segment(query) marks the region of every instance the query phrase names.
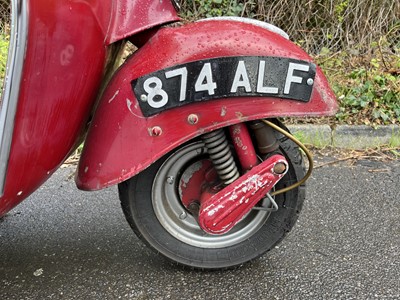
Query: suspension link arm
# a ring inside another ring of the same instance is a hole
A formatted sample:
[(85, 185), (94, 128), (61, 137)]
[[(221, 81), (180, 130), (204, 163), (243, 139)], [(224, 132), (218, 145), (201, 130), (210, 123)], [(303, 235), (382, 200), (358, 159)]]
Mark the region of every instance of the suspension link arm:
[(260, 164), (256, 166), (235, 181), (207, 199), (202, 199), (200, 209), (198, 221), (201, 228), (206, 232), (212, 234), (223, 234), (229, 231), (236, 224), (265, 196), (286, 173), (288, 169), (288, 164), (285, 158), (281, 155), (276, 155), (272, 156)]

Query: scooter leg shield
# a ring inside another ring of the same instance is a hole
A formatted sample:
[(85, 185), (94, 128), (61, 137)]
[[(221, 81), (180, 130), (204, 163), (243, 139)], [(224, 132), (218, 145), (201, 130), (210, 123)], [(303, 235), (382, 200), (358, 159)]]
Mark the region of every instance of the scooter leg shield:
[(183, 143), (201, 134), (226, 126), (256, 119), (287, 116), (317, 116), (334, 114), (337, 108), (335, 97), (320, 69), (302, 49), (288, 40), (283, 32), (267, 24), (240, 18), (220, 18), (206, 20), (175, 27), (162, 28), (142, 47), (132, 55), (118, 71), (107, 87), (92, 121), (81, 158), (76, 181), (79, 188), (86, 190), (95, 190), (119, 183), (139, 173), (161, 157)]

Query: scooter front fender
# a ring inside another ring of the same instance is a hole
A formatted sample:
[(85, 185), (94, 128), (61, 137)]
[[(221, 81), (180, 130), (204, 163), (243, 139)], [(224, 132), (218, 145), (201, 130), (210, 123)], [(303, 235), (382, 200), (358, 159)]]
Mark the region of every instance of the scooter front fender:
[(205, 102), (197, 102), (181, 106), (148, 116), (141, 111), (139, 100), (132, 88), (132, 81), (153, 72), (187, 63), (225, 57), (266, 56), (284, 58), (312, 62), (311, 58), (300, 48), (290, 41), (278, 30), (274, 30), (259, 23), (239, 18), (235, 19), (212, 19), (184, 25), (180, 27), (162, 28), (122, 66), (110, 83), (101, 100), (90, 127), (79, 165), (76, 180), (78, 188), (86, 190), (95, 190), (119, 183), (137, 174), (162, 156), (183, 143), (203, 133), (240, 122), (264, 118), (288, 116), (317, 116), (334, 114), (337, 108), (335, 97), (320, 69), (316, 67), (311, 96), (308, 102), (284, 99), (277, 97), (226, 97)]

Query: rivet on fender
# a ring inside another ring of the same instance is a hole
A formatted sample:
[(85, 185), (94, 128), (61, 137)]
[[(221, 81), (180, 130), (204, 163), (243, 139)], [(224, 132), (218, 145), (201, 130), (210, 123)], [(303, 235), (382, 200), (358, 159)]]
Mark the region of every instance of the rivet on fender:
[(187, 117), (189, 118), (187, 119), (189, 124), (193, 125), (198, 123), (199, 119), (197, 115), (195, 114), (191, 114)]
[(156, 137), (161, 135), (162, 134), (162, 130), (161, 127), (157, 126), (152, 127), (149, 131), (150, 135)]

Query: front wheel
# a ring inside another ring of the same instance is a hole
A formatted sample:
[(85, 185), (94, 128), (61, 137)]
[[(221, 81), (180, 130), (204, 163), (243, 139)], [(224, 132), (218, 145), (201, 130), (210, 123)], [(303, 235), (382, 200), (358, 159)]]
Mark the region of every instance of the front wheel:
[[(274, 212), (259, 210), (253, 210), (249, 213), (228, 233), (221, 235), (210, 235), (201, 230), (194, 215), (182, 205), (182, 186), (188, 182), (193, 171), (200, 168), (205, 164), (209, 163), (207, 152), (202, 142), (198, 141), (183, 146), (168, 154), (141, 173), (119, 185), (119, 192), (123, 211), (130, 225), (139, 238), (147, 244), (154, 250), (176, 263), (194, 268), (209, 269), (217, 269), (233, 267), (244, 263), (258, 257), (278, 244), (290, 230), (296, 221), (305, 197), (304, 185), (283, 194), (275, 196), (275, 201), (278, 205), (278, 210)], [(289, 171), (275, 187), (279, 189), (290, 185), (302, 178), (304, 174), (302, 157), (296, 145), (291, 141), (281, 136), (280, 141), (280, 151), (286, 158), (289, 164)]]

